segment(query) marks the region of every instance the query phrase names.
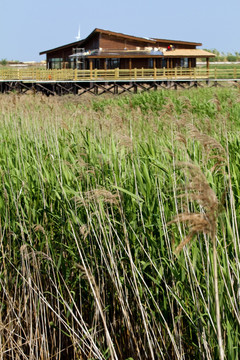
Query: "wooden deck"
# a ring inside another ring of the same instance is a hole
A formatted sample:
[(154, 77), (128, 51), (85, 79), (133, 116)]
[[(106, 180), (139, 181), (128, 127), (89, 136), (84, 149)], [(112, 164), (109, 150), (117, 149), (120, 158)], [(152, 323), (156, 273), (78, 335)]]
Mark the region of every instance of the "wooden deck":
[(197, 68), (189, 69), (183, 68), (167, 69), (165, 68), (161, 69), (157, 68), (151, 69), (120, 69), (116, 68), (111, 70), (97, 70), (99, 69), (89, 70), (66, 69), (58, 70), (34, 69), (0, 69), (0, 81), (16, 81), (16, 80), (36, 82), (47, 81), (51, 82), (56, 81), (114, 81), (125, 80), (129, 81), (144, 80), (148, 81), (151, 80), (186, 80), (209, 79), (240, 79), (240, 68), (228, 69), (215, 69)]
[(188, 69), (181, 68), (171, 69), (158, 69), (142, 69), (124, 70), (120, 69), (106, 70), (56, 70), (34, 69), (0, 69), (0, 93), (8, 93), (14, 91), (18, 93), (25, 93), (29, 91), (36, 93), (40, 92), (46, 95), (58, 95), (73, 94), (79, 96), (88, 93), (95, 95), (100, 95), (106, 93), (118, 95), (124, 93), (134, 93), (162, 89), (191, 89), (192, 87), (215, 86), (224, 86), (223, 84), (231, 83), (238, 87), (240, 83), (240, 68), (230, 69), (204, 69), (200, 68)]

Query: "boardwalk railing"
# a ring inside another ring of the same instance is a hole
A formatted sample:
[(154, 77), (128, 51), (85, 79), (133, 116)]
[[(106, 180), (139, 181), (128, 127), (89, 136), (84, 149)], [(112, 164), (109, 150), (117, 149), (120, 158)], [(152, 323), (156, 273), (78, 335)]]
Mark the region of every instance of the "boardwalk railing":
[(217, 69), (195, 68), (189, 69), (183, 68), (165, 69), (167, 68), (157, 69), (158, 68), (150, 69), (120, 69), (116, 68), (111, 70), (100, 70), (96, 69), (90, 70), (64, 69), (59, 70), (55, 69), (54, 70), (38, 69), (0, 69), (0, 81), (16, 81), (16, 80), (29, 82), (30, 81), (34, 82), (47, 81), (51, 82), (54, 81), (115, 81), (124, 80), (128, 81), (141, 80), (175, 80), (214, 79), (231, 79), (240, 80), (240, 68), (224, 69)]

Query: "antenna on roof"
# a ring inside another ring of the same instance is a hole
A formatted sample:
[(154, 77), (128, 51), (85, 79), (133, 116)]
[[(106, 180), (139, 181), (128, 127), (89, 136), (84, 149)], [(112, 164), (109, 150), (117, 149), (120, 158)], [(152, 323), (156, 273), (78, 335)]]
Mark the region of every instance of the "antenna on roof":
[(81, 38), (80, 31), (80, 26), (79, 24), (78, 35), (75, 37), (78, 42)]

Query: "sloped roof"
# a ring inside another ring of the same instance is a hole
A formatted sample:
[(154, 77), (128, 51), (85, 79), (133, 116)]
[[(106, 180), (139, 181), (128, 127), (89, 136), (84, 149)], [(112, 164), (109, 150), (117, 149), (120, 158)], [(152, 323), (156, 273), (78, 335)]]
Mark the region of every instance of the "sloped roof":
[(206, 58), (207, 57), (215, 57), (215, 54), (212, 53), (205, 50), (199, 49), (175, 49), (173, 50), (164, 52), (164, 57), (194, 57), (194, 58), (198, 57), (198, 58), (202, 57)]
[(161, 39), (157, 38), (139, 37), (111, 31), (107, 30), (100, 29), (96, 28), (89, 36), (93, 34), (94, 32), (98, 32), (102, 34), (110, 35), (118, 37), (121, 37), (125, 39), (127, 38), (130, 39), (145, 42), (155, 44), (158, 42), (163, 42), (168, 44), (171, 43), (187, 44), (190, 45), (199, 46), (203, 45), (200, 43), (185, 41), (179, 40)]
[(39, 53), (40, 55), (62, 49), (64, 49), (71, 46), (74, 47), (83, 47), (86, 42), (97, 33), (102, 34), (114, 36), (119, 38), (135, 40), (140, 42), (154, 44), (152, 45), (159, 43), (157, 42), (162, 42), (168, 44), (184, 44), (189, 45), (200, 46), (203, 44), (199, 43), (191, 42), (179, 40), (171, 40), (165, 39), (149, 38), (139, 37), (125, 34), (111, 31), (97, 28), (95, 28), (85, 39), (78, 41), (74, 42), (61, 46), (48, 50), (43, 51)]

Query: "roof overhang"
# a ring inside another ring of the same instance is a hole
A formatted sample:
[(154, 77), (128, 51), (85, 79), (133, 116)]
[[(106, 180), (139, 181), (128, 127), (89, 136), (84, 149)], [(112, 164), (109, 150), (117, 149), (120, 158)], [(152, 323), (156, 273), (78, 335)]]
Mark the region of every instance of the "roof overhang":
[(61, 46), (48, 50), (43, 51), (38, 54), (41, 55), (48, 53), (54, 52), (60, 50), (64, 50), (66, 48), (70, 47), (75, 48), (73, 47), (78, 48), (82, 46), (85, 40), (80, 40), (82, 41), (79, 41), (71, 43)]
[(126, 54), (117, 55), (111, 54), (105, 54), (103, 55), (93, 55), (85, 56), (89, 59), (99, 59), (122, 58), (132, 59), (135, 58), (161, 58), (165, 57), (163, 55), (159, 55), (143, 54), (134, 55)]
[(209, 52), (205, 50), (199, 49), (177, 49), (173, 50), (164, 52), (164, 57), (169, 58), (179, 58), (184, 57), (191, 58), (204, 58), (215, 57), (215, 54)]

